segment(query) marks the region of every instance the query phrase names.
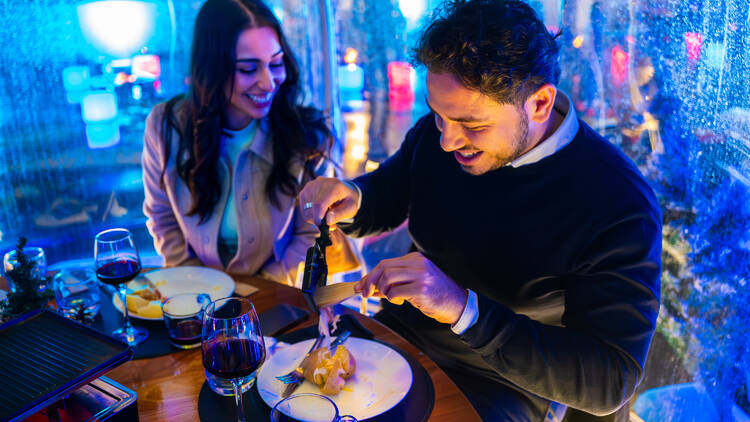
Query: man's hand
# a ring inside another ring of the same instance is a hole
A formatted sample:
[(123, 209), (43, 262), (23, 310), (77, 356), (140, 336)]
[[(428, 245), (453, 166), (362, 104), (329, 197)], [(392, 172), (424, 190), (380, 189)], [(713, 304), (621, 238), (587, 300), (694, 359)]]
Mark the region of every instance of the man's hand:
[(359, 194), (357, 190), (350, 187), (336, 178), (318, 177), (305, 185), (305, 186), (298, 195), (302, 210), (305, 221), (318, 225), (327, 211), (326, 223), (331, 226), (338, 222), (355, 216), (358, 210), (357, 205), (359, 198)]
[(398, 258), (383, 260), (355, 286), (355, 290), (365, 297), (373, 296), (385, 298), (392, 303), (400, 305), (405, 301), (409, 302), (426, 315), (442, 323), (454, 324), (460, 317), (468, 300), (468, 292), (449, 278), (429, 260), (419, 253), (414, 252)]

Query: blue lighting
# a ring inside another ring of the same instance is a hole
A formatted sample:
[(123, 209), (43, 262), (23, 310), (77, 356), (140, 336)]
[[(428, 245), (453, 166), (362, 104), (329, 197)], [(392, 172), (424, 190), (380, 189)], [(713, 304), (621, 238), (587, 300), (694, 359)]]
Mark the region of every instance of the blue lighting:
[(281, 7), (275, 6), (277, 7), (273, 7), (272, 10), (275, 15), (280, 22), (283, 22), (285, 13), (284, 14), (284, 9)]
[(708, 65), (712, 68), (717, 69), (721, 69), (724, 64), (725, 59), (726, 55), (726, 47), (724, 43), (717, 42), (713, 42), (707, 44), (706, 51), (706, 61)]
[(427, 10), (428, 5), (426, 0), (398, 0), (398, 6), (403, 16), (406, 20), (407, 30), (412, 30), (418, 27), (419, 20), (423, 17)]
[(673, 385), (648, 390), (641, 394), (636, 401), (634, 407), (635, 413), (646, 422), (655, 422), (668, 420), (678, 422), (686, 421), (697, 422), (718, 422), (720, 419), (716, 409), (709, 395), (700, 383), (686, 383), (685, 384)]
[(153, 34), (155, 25), (156, 5), (150, 2), (123, 0), (105, 0), (80, 4), (77, 8), (78, 18), (82, 32), (87, 41), (99, 52), (114, 57), (128, 57), (140, 50)]
[(95, 123), (108, 121), (114, 119), (117, 115), (117, 108), (116, 99), (114, 93), (105, 91), (93, 91), (84, 96), (81, 103), (83, 120), (87, 123)]
[(414, 22), (420, 19), (426, 11), (427, 5), (425, 0), (398, 0), (398, 5), (404, 17), (410, 21)]
[(86, 134), (88, 146), (91, 149), (97, 149), (110, 147), (115, 145), (119, 142), (120, 138), (119, 126), (115, 120), (101, 123), (92, 123), (86, 125)]
[(89, 148), (94, 149), (111, 147), (119, 142), (120, 138), (119, 126), (117, 120), (117, 101), (114, 93), (107, 91), (90, 91), (83, 98), (81, 102), (81, 110), (83, 119), (86, 123), (86, 135)]
[(362, 108), (363, 104), (364, 70), (359, 65), (353, 64), (348, 64), (340, 65), (338, 69), (338, 73), (340, 93), (340, 100), (343, 108), (347, 110), (357, 110)]
[(71, 66), (63, 69), (63, 83), (66, 93), (66, 97), (69, 103), (74, 104), (80, 103), (90, 86), (90, 74), (88, 66)]
[(86, 66), (71, 66), (63, 69), (63, 82), (64, 86), (67, 91), (76, 90), (85, 90), (89, 88), (89, 68)]

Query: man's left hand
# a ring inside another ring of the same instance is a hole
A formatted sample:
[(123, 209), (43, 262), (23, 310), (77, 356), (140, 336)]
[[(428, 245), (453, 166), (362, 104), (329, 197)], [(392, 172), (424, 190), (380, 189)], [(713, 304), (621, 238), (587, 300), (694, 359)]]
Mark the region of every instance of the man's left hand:
[(395, 304), (400, 305), (406, 300), (426, 315), (442, 323), (454, 324), (460, 317), (468, 300), (467, 290), (459, 286), (419, 252), (414, 252), (401, 257), (383, 260), (355, 286), (355, 291), (366, 297), (382, 297)]

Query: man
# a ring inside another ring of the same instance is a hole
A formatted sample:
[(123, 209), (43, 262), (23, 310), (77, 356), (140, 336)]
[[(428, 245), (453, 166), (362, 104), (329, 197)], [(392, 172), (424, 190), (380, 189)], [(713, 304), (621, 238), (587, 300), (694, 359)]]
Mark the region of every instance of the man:
[(379, 318), (427, 353), (456, 382), (485, 420), (541, 421), (554, 419), (560, 404), (598, 415), (611, 414), (630, 398), (643, 375), (643, 368), (659, 309), (661, 218), (654, 194), (631, 161), (576, 116), (567, 97), (555, 88), (560, 75), (557, 43), (528, 4), (514, 0), (471, 0), (454, 2), (427, 27), (415, 50), (417, 61), (427, 67), (427, 100), (432, 112), (415, 123), (399, 150), (375, 171), (346, 183), (323, 177), (310, 182), (299, 195), (309, 221), (319, 222), (325, 215), (329, 224), (337, 223), (346, 232), (359, 237), (393, 229), (407, 218), (414, 253), (380, 262), (357, 286), (362, 295), (385, 298)]

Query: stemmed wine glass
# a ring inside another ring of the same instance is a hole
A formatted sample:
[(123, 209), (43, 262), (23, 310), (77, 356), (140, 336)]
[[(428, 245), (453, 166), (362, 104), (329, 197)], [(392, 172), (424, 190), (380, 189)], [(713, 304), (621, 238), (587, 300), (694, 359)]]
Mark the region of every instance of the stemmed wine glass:
[(237, 407), (237, 415), (238, 421), (245, 421), (241, 392), (240, 378), (246, 377), (254, 373), (265, 360), (265, 347), (258, 317), (252, 303), (245, 298), (233, 297), (227, 297), (211, 302), (207, 307), (204, 313), (202, 336), (202, 351), (203, 365), (207, 372), (217, 377), (231, 380)]
[(145, 328), (132, 326), (129, 319), (126, 297), (127, 288), (126, 283), (135, 278), (141, 272), (141, 264), (138, 252), (136, 248), (132, 234), (125, 228), (116, 228), (103, 231), (95, 236), (95, 264), (97, 277), (100, 282), (116, 287), (122, 304), (124, 316), (124, 326), (112, 332), (113, 336), (133, 346), (145, 340), (148, 336), (148, 332)]

